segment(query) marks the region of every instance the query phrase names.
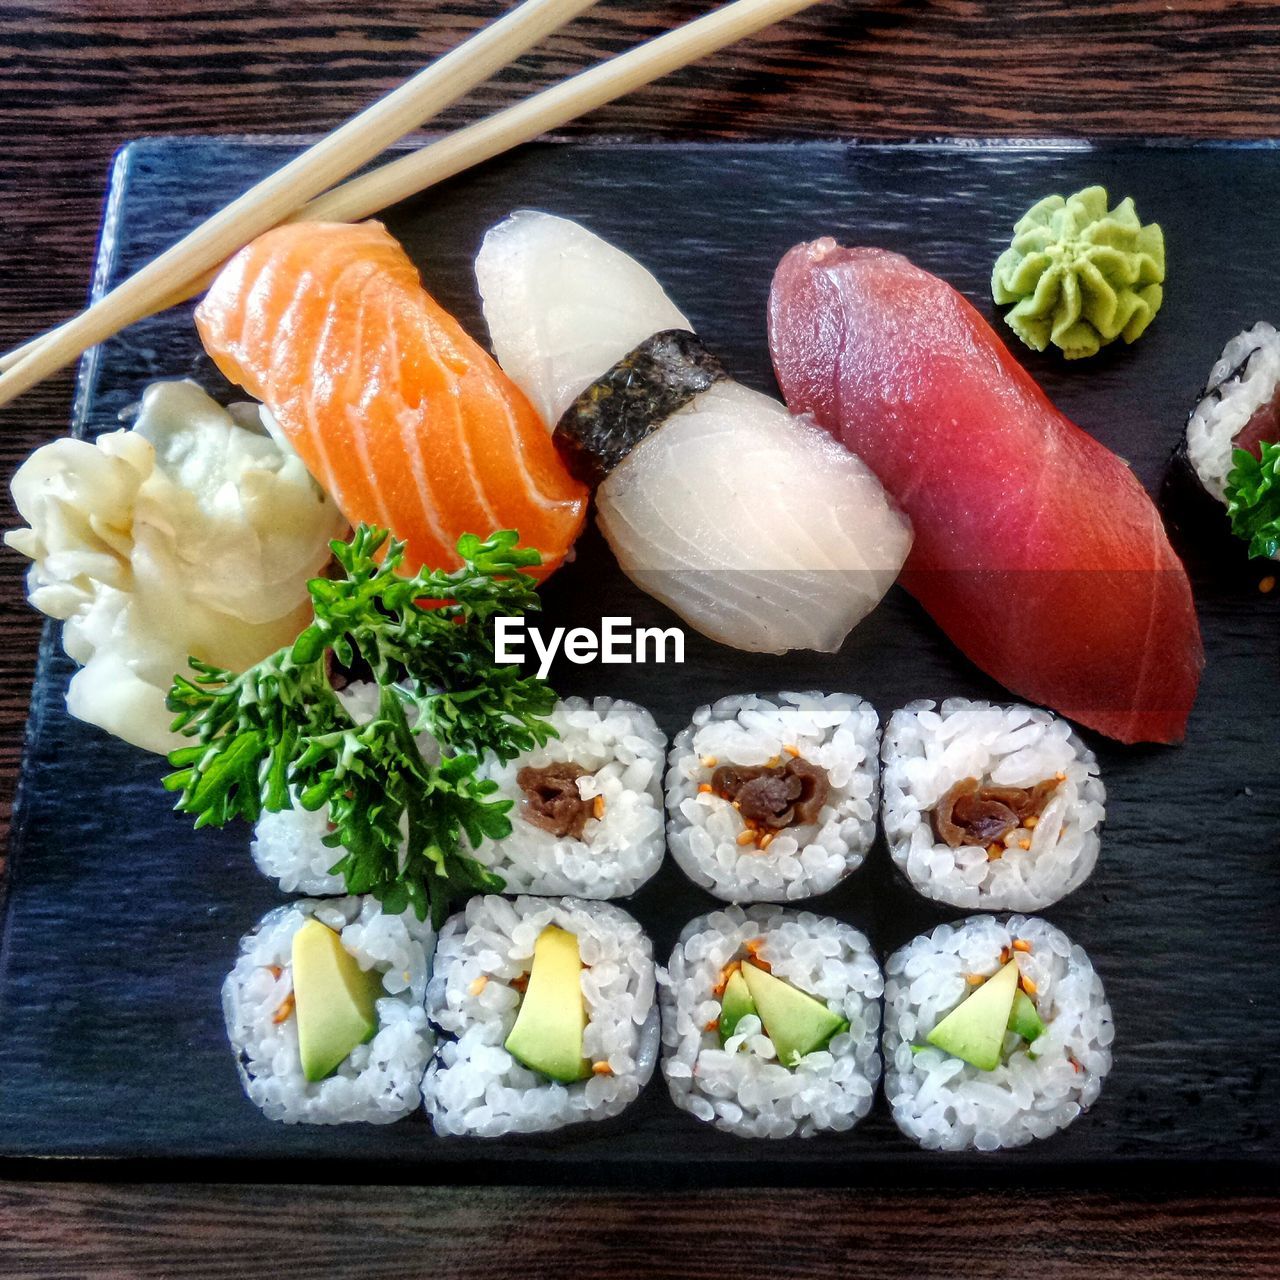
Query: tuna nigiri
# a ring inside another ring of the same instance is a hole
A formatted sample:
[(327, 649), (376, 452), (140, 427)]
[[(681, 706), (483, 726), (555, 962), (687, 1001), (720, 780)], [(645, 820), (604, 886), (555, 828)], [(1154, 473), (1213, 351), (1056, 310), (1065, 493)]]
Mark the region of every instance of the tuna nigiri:
[(916, 539), (902, 579), (962, 651), (1008, 688), (1123, 742), (1182, 739), (1204, 661), (1189, 581), (1148, 495), (1125, 463), (1060, 413), (973, 308), (952, 287), (895, 254), (875, 249), (847, 249), (826, 238), (791, 249), (777, 269), (770, 300), (770, 340), (779, 383), (793, 412), (805, 412), (866, 460), (913, 521)]
[(597, 521), (625, 573), (703, 634), (739, 649), (778, 653), (799, 648), (833, 651), (893, 583), (910, 545), (910, 529), (865, 464), (810, 424), (794, 419), (778, 401), (733, 382), (693, 333), (691, 325), (644, 266), (576, 223), (543, 213), (521, 211), (487, 233), (475, 267), (495, 353), (506, 370), (555, 425), (555, 441), (575, 474), (596, 486)]
[(225, 375), (264, 403), (272, 418), (349, 521), (377, 523), (408, 543), (407, 566), (456, 567), (458, 536), (509, 527), (543, 553), (545, 573), (563, 560), (584, 521), (587, 493), (566, 471), (536, 410), (497, 365), (423, 289), (417, 271), (402, 248), (380, 224), (296, 223), (268, 231), (237, 254), (218, 276), (195, 315), (203, 344)]

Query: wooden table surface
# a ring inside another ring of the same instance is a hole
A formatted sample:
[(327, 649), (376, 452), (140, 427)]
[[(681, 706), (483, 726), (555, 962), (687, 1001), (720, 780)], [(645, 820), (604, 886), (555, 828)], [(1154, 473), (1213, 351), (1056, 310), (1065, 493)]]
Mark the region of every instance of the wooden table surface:
[[(47, 1183), (0, 1184), (0, 1274), (13, 1277), (238, 1275), (251, 1265), (273, 1276), (448, 1277), (829, 1276), (944, 1278), (969, 1276), (1136, 1277), (1280, 1276), (1280, 1203), (1268, 1196), (1216, 1194), (1211, 1185), (1179, 1199), (1145, 1194), (889, 1193), (711, 1191), (686, 1195), (564, 1191)], [(593, 115), (573, 130), (671, 137), (1147, 136), (1254, 137), (1280, 135), (1280, 9), (1258, 0), (895, 0), (873, 6), (830, 0), (800, 18)], [(504, 9), (497, 0), (171, 0), (5, 0), (0, 28), (0, 116), (6, 146), (0, 185), (0, 347), (7, 349), (78, 308), (86, 290), (110, 154), (141, 133), (324, 132)], [(707, 7), (687, 0), (609, 0), (445, 117), (446, 125), (470, 120)], [(8, 821), (40, 621), (24, 604), (19, 557), (0, 556), (0, 825)], [(0, 464), (6, 477), (32, 447), (66, 429), (71, 375), (41, 387), (4, 412)], [(14, 523), (6, 487), (1, 503), (5, 528)]]

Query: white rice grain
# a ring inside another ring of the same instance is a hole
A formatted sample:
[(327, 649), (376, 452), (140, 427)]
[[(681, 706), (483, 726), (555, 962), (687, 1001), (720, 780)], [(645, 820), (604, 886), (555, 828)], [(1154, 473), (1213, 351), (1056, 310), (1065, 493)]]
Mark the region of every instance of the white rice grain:
[[(807, 912), (765, 907), (748, 911), (736, 905), (695, 919), (684, 930), (665, 971), (659, 973), (663, 1014), (663, 1068), (674, 1103), (695, 1117), (740, 1136), (777, 1138), (851, 1129), (870, 1109), (880, 1073), (878, 1049), (882, 976), (865, 937), (849, 925)], [(849, 1031), (835, 1035), (825, 1049), (806, 1055), (793, 1069), (780, 1064), (758, 1017), (748, 1015), (722, 1047), (718, 1032), (707, 1028), (722, 1012), (714, 990), (726, 965), (744, 955), (747, 941), (762, 939), (758, 954), (778, 977), (820, 1000), (849, 1021)]]
[[(329, 871), (344, 855), (344, 849), (326, 846), (323, 842), (329, 831), (329, 814), (327, 806), (312, 812), (303, 809), (294, 794), (293, 808), (277, 812), (263, 812), (255, 826), (250, 851), (255, 864), (262, 874), (275, 881), (283, 892), (322, 896), (344, 894), (346, 886), (344, 878)], [(370, 682), (352, 682), (337, 695), (343, 705), (359, 723), (370, 718), (377, 712), (379, 696), (377, 686)], [(430, 734), (422, 733), (416, 737), (423, 758), (433, 763), (439, 760), (439, 748)]]
[[(1084, 951), (1053, 926), (1037, 918), (976, 916), (959, 923), (941, 925), (895, 952), (886, 963), (884, 1051), (887, 1095), (894, 1119), (903, 1132), (929, 1150), (990, 1150), (1020, 1146), (1065, 1128), (1096, 1101), (1112, 1061), (1113, 1022), (1100, 980)], [(1030, 943), (1030, 951), (1012, 951), (1023, 975), (1035, 984), (1035, 1003), (1047, 1029), (1031, 1046), (1011, 1031), (1006, 1034), (1004, 1063), (986, 1072), (927, 1044), (928, 1033), (972, 991), (967, 974), (993, 975), (1000, 967), (1001, 952), (1017, 939)]]
[(1213, 497), (1225, 503), (1226, 478), (1232, 469), (1233, 442), (1255, 411), (1272, 400), (1280, 383), (1280, 335), (1270, 323), (1262, 322), (1230, 339), (1211, 372), (1202, 397), (1190, 415), (1186, 431), (1187, 457), (1202, 485)]
[[(1022, 705), (998, 705), (954, 697), (936, 709), (932, 701), (915, 702), (891, 715), (883, 735), (883, 821), (893, 861), (922, 896), (959, 907), (992, 910), (1040, 910), (1078, 888), (1095, 868), (1100, 846), (1100, 829), (1105, 816), (1105, 792), (1096, 759), (1066, 722), (1046, 711)], [(1027, 788), (1062, 773), (1063, 778), (1033, 829), (1017, 828), (1004, 838), (1001, 858), (989, 859), (987, 846), (963, 845), (953, 849), (937, 837), (932, 823), (935, 806), (956, 783), (973, 776), (983, 783)]]
[[(381, 1124), (398, 1120), (417, 1107), (419, 1090), (433, 1044), (423, 1005), (434, 938), (433, 929), (409, 913), (388, 916), (371, 896), (320, 900), (301, 900), (273, 910), (241, 941), (239, 958), (223, 984), (223, 1007), (227, 1030), (245, 1093), (270, 1119), (293, 1123), (331, 1124), (358, 1121)], [(299, 1051), (296, 1012), (276, 1021), (293, 992), (291, 957), (293, 935), (312, 917), (339, 933), (345, 948), (365, 970), (375, 969), (383, 975), (384, 995), (376, 1002), (378, 1028), (372, 1040), (356, 1047), (329, 1078), (313, 1083), (304, 1078)]]
[[(872, 705), (852, 694), (808, 692), (730, 696), (696, 710), (691, 724), (676, 736), (670, 752), (666, 783), (668, 838), (673, 856), (689, 878), (723, 900), (734, 902), (779, 902), (801, 900), (830, 890), (861, 864), (874, 839), (878, 781), (877, 754), (878, 718)], [(764, 851), (737, 843), (747, 827), (739, 813), (721, 796), (699, 790), (721, 765), (755, 766), (786, 759), (791, 752), (826, 771), (831, 793), (816, 822), (779, 831)]]
[[(508, 893), (569, 894), (592, 899), (607, 899), (632, 893), (659, 869), (665, 849), (661, 776), (667, 740), (648, 711), (631, 702), (598, 696), (592, 703), (574, 696), (559, 701), (549, 718), (559, 736), (506, 764), (490, 757), (481, 772), (498, 783), (501, 794), (513, 801), (511, 835), (499, 841), (487, 841), (475, 851), (476, 858), (504, 878)], [(601, 814), (588, 818), (582, 838), (560, 837), (528, 821), (524, 814), (525, 797), (516, 780), (521, 768), (572, 762), (587, 771), (577, 784), (583, 800), (598, 801)]]
[[(615, 1116), (633, 1102), (652, 1075), (658, 1050), (659, 1024), (651, 943), (637, 922), (621, 909), (606, 903), (529, 897), (510, 899), (494, 895), (471, 898), (464, 912), (449, 919), (442, 930), (427, 997), (430, 1019), (443, 1035), (423, 1085), (422, 1100), (437, 1133), (492, 1137), (510, 1133), (539, 1132)], [(529, 972), (537, 936), (552, 923), (577, 936), (584, 969), (582, 985), (588, 1016), (583, 1042), (584, 1055), (594, 1063), (607, 1063), (611, 1072), (568, 1085), (552, 1081), (520, 1064), (503, 1046), (519, 1010), (520, 996), (510, 983)]]

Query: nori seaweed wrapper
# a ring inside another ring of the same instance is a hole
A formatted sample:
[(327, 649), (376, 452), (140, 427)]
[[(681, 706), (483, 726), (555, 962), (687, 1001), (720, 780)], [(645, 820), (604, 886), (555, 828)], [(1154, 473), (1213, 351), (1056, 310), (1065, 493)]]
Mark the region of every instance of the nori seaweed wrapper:
[(621, 359), (577, 398), (555, 426), (553, 441), (567, 467), (576, 478), (594, 488), (644, 439), (695, 397), (728, 374), (692, 331), (673, 329), (655, 333)]

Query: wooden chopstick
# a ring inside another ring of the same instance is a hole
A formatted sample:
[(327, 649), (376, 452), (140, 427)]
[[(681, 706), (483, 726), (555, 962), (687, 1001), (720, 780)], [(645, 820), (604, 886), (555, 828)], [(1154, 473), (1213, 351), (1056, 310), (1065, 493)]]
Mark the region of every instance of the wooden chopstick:
[[(357, 221), (504, 152), (817, 3), (819, 0), (735, 0), (719, 9), (592, 68), (491, 117), (442, 138), (328, 192), (288, 216), (286, 220)], [(202, 293), (217, 269), (200, 275), (184, 288), (152, 299), (148, 309), (120, 324), (118, 328)], [(30, 353), (64, 331), (66, 326), (10, 355)], [(7, 393), (7, 375), (0, 378), (0, 405), (26, 387)]]
[(819, 2), (815, 0), (735, 0), (717, 10), (602, 63), (497, 114), (407, 154), (345, 184), (311, 202), (290, 220), (358, 221), (551, 130)]
[(197, 280), (259, 234), (282, 221), (310, 199), (333, 186), (511, 62), (574, 17), (595, 4), (597, 0), (527, 0), (454, 49), (242, 195), (81, 314), (15, 354), (13, 365), (0, 377), (0, 404), (6, 403), (80, 355), (85, 350), (158, 309), (161, 302), (175, 294), (175, 283)]

